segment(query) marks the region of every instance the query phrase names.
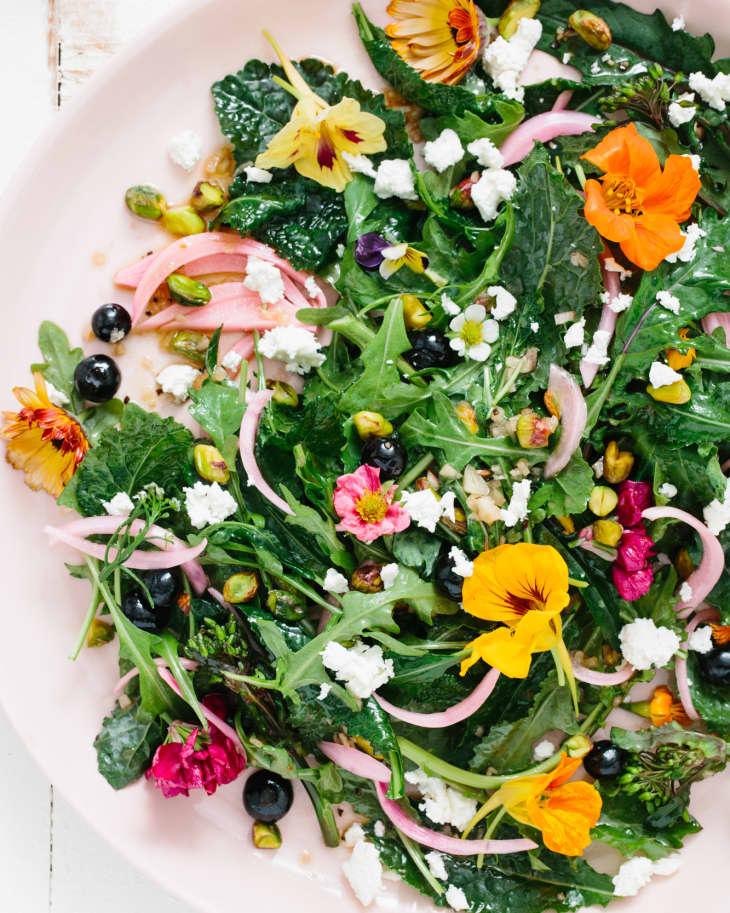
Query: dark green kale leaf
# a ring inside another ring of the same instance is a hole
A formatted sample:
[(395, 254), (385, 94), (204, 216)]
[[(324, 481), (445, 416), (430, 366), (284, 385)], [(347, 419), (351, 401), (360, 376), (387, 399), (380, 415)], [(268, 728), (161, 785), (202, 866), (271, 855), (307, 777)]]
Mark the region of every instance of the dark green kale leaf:
[(415, 570), (423, 577), (430, 577), (439, 554), (441, 547), (441, 540), (421, 528), (412, 526), (393, 537), (393, 556), (400, 563)]
[(445, 129), (451, 129), (455, 131), (465, 147), (474, 140), (481, 138), (488, 138), (499, 147), (524, 117), (524, 108), (520, 103), (497, 95), (493, 102), (493, 110), (500, 122), (495, 123), (487, 121), (469, 109), (464, 114), (450, 113), (434, 118), (423, 118), (420, 123), (421, 130), (428, 139), (433, 139)]
[(154, 753), (164, 740), (167, 727), (160, 718), (138, 719), (137, 714), (138, 708), (135, 703), (124, 709), (118, 706), (104, 719), (101, 730), (94, 741), (99, 771), (115, 790), (121, 789), (140, 778), (150, 766)]
[(641, 852), (653, 860), (660, 859), (682, 848), (684, 837), (702, 830), (699, 824), (692, 816), (678, 818), (671, 826), (658, 829), (649, 825), (646, 807), (635, 797), (619, 792), (612, 795), (604, 791), (601, 814), (598, 824), (591, 832), (592, 840), (609, 845), (628, 858)]
[(687, 669), (692, 701), (700, 716), (710, 730), (726, 737), (730, 734), (730, 688), (712, 685), (702, 677), (696, 652), (690, 650), (687, 662)]
[(31, 370), (40, 372), (44, 378), (69, 399), (69, 410), (78, 415), (83, 409), (83, 400), (75, 387), (74, 378), (75, 368), (84, 356), (81, 348), (70, 348), (67, 335), (61, 328), (51, 321), (43, 321), (39, 326), (38, 343), (45, 362), (31, 365)]

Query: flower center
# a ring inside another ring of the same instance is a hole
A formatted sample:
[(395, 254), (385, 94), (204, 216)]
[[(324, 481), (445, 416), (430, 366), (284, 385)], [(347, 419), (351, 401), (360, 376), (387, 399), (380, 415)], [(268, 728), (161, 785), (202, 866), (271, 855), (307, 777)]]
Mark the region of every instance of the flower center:
[(619, 212), (634, 213), (640, 210), (643, 199), (643, 192), (632, 179), (624, 175), (608, 174), (603, 177), (603, 186), (602, 191), (605, 203), (615, 213)]
[(388, 504), (382, 493), (378, 491), (367, 490), (355, 501), (355, 508), (358, 514), (365, 523), (376, 523), (382, 521), (386, 514), (388, 509)]
[(468, 347), (475, 346), (483, 341), (482, 323), (468, 319), (465, 323), (460, 331), (459, 335)]
[(454, 8), (448, 13), (447, 22), (452, 31), (454, 40), (457, 45), (465, 44), (472, 40), (474, 36), (474, 31), (472, 21), (468, 11), (464, 9)]

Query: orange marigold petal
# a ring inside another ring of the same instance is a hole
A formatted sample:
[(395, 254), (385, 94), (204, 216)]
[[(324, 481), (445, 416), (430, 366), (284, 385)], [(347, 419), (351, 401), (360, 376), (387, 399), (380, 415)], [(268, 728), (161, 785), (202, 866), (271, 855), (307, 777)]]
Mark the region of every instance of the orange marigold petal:
[(660, 169), (658, 158), (651, 144), (638, 134), (635, 124), (631, 123), (624, 127), (617, 128), (609, 133), (598, 145), (581, 156), (607, 173), (628, 175), (638, 184), (643, 184), (654, 176)]
[(633, 218), (634, 230), (632, 236), (620, 243), (621, 249), (628, 259), (643, 270), (650, 271), (656, 268), (668, 255), (681, 249), (684, 243), (684, 238), (676, 221), (669, 216), (659, 213), (646, 213)]
[(679, 222), (685, 221), (690, 216), (691, 208), (701, 187), (699, 176), (688, 157), (677, 155), (671, 155), (667, 158), (663, 172), (656, 175), (646, 184), (642, 207), (645, 212), (664, 214)]
[(586, 220), (595, 227), (602, 237), (615, 242), (626, 240), (634, 233), (633, 218), (627, 214), (617, 214), (610, 210), (605, 202), (600, 183), (595, 180), (591, 179), (586, 181), (585, 187), (586, 199), (584, 213)]

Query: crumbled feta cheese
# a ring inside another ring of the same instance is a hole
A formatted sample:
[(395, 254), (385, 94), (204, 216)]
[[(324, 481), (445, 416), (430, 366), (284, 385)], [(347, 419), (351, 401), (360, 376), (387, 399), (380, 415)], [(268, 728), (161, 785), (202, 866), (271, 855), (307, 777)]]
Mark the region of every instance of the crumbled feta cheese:
[(685, 240), (682, 248), (678, 251), (669, 255), (665, 258), (667, 262), (674, 263), (679, 260), (683, 262), (689, 262), (693, 260), (696, 254), (695, 246), (698, 240), (707, 233), (694, 222), (687, 226), (683, 236)]
[(596, 330), (594, 334), (592, 342), (585, 354), (584, 359), (587, 363), (599, 366), (604, 366), (609, 360), (607, 349), (611, 339), (611, 332), (603, 330)]
[(305, 281), (304, 286), (308, 296), (311, 300), (317, 297), (319, 293), (319, 287), (314, 277), (315, 276), (308, 276)]
[(530, 324), (530, 328), (532, 332), (536, 333), (538, 332), (540, 328), (540, 324), (536, 321), (532, 321)]
[(685, 29), (685, 20), (683, 15), (679, 15), (674, 18), (671, 24), (672, 31), (679, 31)]
[(357, 843), (365, 838), (365, 833), (360, 823), (357, 822), (350, 825), (344, 833), (343, 836), (343, 842), (345, 846), (352, 849)]
[(667, 664), (679, 649), (680, 643), (675, 631), (663, 626), (657, 626), (651, 618), (640, 618), (623, 626), (619, 636), (622, 652), (626, 660), (637, 669), (641, 671), (647, 670), (653, 666), (659, 668)]
[(118, 492), (108, 501), (101, 501), (106, 513), (112, 516), (127, 516), (134, 510), (134, 503), (126, 492)]
[(510, 528), (525, 519), (529, 513), (528, 504), (530, 493), (531, 483), (529, 479), (524, 479), (514, 484), (510, 501), (508, 507), (500, 509), (500, 517), (506, 526)]
[(597, 479), (602, 477), (604, 469), (604, 457), (602, 456), (592, 464), (592, 468), (595, 476)]
[(396, 581), (399, 571), (398, 563), (389, 563), (382, 567), (380, 572), (380, 576), (385, 590), (392, 588)]
[(312, 332), (302, 327), (290, 326), (280, 326), (266, 331), (259, 343), (259, 353), (268, 358), (275, 359), (285, 362), (286, 370), (302, 375), (306, 374), (314, 367), (318, 367), (325, 361), (325, 354), (320, 351), (320, 344)]
[(445, 128), (437, 138), (424, 144), (423, 155), (425, 162), (440, 173), (459, 162), (464, 157), (464, 149), (457, 133), (452, 128)]
[(666, 291), (659, 291), (656, 295), (656, 301), (661, 306), (675, 314), (679, 314), (680, 304), (679, 300), (672, 294)]
[(726, 102), (730, 100), (730, 74), (717, 73), (711, 80), (700, 71), (690, 74), (688, 81), (690, 89), (698, 93), (704, 102), (717, 111), (724, 111), (726, 107)]
[(384, 887), (382, 879), (383, 869), (378, 852), (374, 844), (365, 840), (361, 840), (356, 843), (349, 859), (344, 862), (342, 866), (343, 871), (355, 895), (363, 906), (369, 906)]
[(364, 155), (358, 154), (356, 156), (343, 150), (342, 157), (353, 173), (360, 173), (375, 179), (376, 175), (376, 171), (371, 159)]
[(658, 361), (654, 361), (651, 365), (649, 373), (649, 382), (653, 388), (658, 388), (670, 385), (682, 379), (681, 375), (670, 367)]
[(728, 479), (722, 502), (718, 499), (713, 499), (708, 505), (703, 508), (703, 515), (705, 523), (712, 534), (717, 535), (723, 531), (730, 521), (730, 479)]
[(637, 895), (639, 891), (651, 881), (652, 876), (656, 874), (667, 875), (674, 873), (681, 863), (680, 859), (671, 857), (656, 861), (653, 861), (646, 857), (637, 856), (623, 863), (618, 872), (613, 878), (614, 889), (615, 895), (628, 897)]
[(280, 271), (274, 264), (256, 257), (249, 256), (246, 265), (246, 274), (243, 283), (246, 287), (258, 293), (263, 304), (275, 304), (284, 298), (284, 287), (283, 278)]
[(519, 22), (516, 32), (507, 40), (499, 36), (486, 47), (483, 56), (484, 67), (498, 89), (508, 97), (521, 102), (524, 97), (524, 89), (517, 84), (520, 73), (526, 66), (531, 53), (537, 44), (542, 33), (542, 23), (537, 19), (523, 18)]
[(681, 586), (679, 590), (679, 596), (681, 601), (687, 603), (691, 601), (693, 594), (692, 588), (690, 584), (686, 581), (684, 581)]
[(573, 56), (573, 52), (564, 52), (562, 56), (562, 63), (566, 65), (569, 63)]
[(469, 905), (463, 890), (455, 885), (448, 885), (445, 895), (445, 898), (451, 909), (457, 913), (468, 909)]
[(407, 512), (413, 522), (433, 533), (439, 520), (443, 515), (453, 520), (454, 502), (454, 493), (448, 492), (440, 500), (431, 488), (419, 491), (402, 493), (400, 504)]
[(473, 141), (467, 145), (467, 151), (476, 158), (478, 164), (482, 167), (488, 169), (500, 169), (504, 161), (502, 154), (492, 141), (487, 137), (483, 137)]
[(192, 526), (196, 529), (201, 529), (209, 525), (222, 522), (237, 511), (237, 505), (235, 499), (216, 482), (209, 484), (199, 481), (191, 487), (182, 488), (185, 495), (185, 508)]
[(499, 321), (503, 320), (515, 311), (517, 303), (516, 299), (508, 290), (501, 286), (489, 286), (486, 293), (491, 297), (495, 299), (495, 303), (492, 308), (490, 313), (493, 318)]
[(490, 222), (496, 217), (498, 208), (501, 202), (509, 200), (515, 192), (517, 184), (515, 176), (510, 171), (503, 169), (490, 169), (483, 172), (478, 181), (471, 187), (471, 199), (485, 222)]
[(596, 75), (600, 73), (601, 69), (600, 63), (598, 60), (594, 60), (591, 65), (590, 70), (591, 74)]
[(321, 653), (323, 665), (334, 673), (337, 679), (344, 682), (347, 689), (355, 696), (362, 699), (368, 698), (378, 688), (387, 682), (394, 674), (393, 659), (384, 659), (382, 648), (376, 645), (372, 646), (359, 642), (349, 649), (334, 641), (330, 641)]
[(171, 140), (168, 149), (169, 156), (172, 161), (187, 171), (191, 171), (199, 161), (202, 153), (203, 142), (201, 137), (192, 130), (188, 129), (175, 135)]
[(442, 854), (434, 850), (424, 855), (424, 857), (429, 867), (430, 872), (436, 879), (445, 880), (449, 877), (445, 867), (444, 858)]
[(601, 297), (603, 302), (608, 304), (609, 308), (615, 313), (620, 313), (629, 308), (633, 301), (633, 296), (629, 294), (619, 293), (616, 297), (611, 298), (608, 292), (604, 292)]
[(126, 334), (125, 330), (120, 328), (116, 328), (110, 331), (109, 338), (109, 344), (116, 344), (120, 342), (125, 338)]
[(556, 753), (556, 749), (552, 742), (546, 739), (541, 741), (533, 748), (532, 755), (534, 761), (539, 762), (551, 757)]
[(402, 159), (386, 159), (381, 162), (377, 170), (374, 187), (374, 192), (379, 198), (384, 199), (395, 196), (405, 200), (418, 200), (418, 195), (415, 189), (414, 180), (409, 161)]
[(375, 836), (381, 838), (385, 836), (386, 830), (385, 826), (383, 821), (377, 820), (374, 824), (374, 832)]
[(714, 646), (712, 639), (712, 628), (708, 625), (701, 625), (694, 630), (690, 635), (688, 639), (688, 647), (689, 649), (702, 654), (710, 652)]
[(563, 341), (566, 349), (583, 346), (584, 338), (585, 318), (582, 318), (570, 326), (563, 337)]
[(451, 560), (453, 573), (463, 578), (467, 578), (472, 576), (474, 568), (473, 562), (468, 559), (463, 551), (454, 545), (449, 552), (449, 557)]
[(231, 349), (223, 358), (221, 361), (221, 366), (228, 370), (234, 375), (239, 370), (242, 360), (242, 355), (235, 351), (235, 349)]
[(163, 393), (170, 394), (176, 403), (180, 404), (187, 400), (189, 388), (201, 372), (193, 366), (178, 364), (166, 366), (155, 378)]
[(678, 127), (692, 120), (695, 116), (697, 112), (696, 106), (691, 104), (680, 104), (683, 102), (692, 102), (696, 99), (694, 93), (683, 93), (677, 97), (677, 100), (672, 102), (669, 106), (668, 111), (668, 115), (670, 122), (674, 127)]
[(272, 172), (250, 165), (249, 165), (244, 167), (247, 181), (254, 183), (270, 183), (273, 178)]
[(340, 595), (349, 591), (349, 583), (347, 578), (333, 567), (327, 569), (323, 584), (323, 589), (328, 592), (336, 595)]
[(405, 780), (409, 783), (418, 787), (422, 800), (418, 807), (432, 821), (437, 824), (450, 824), (458, 830), (463, 831), (477, 810), (477, 802), (465, 796), (456, 789), (448, 785), (441, 778), (428, 776), (422, 769), (418, 768), (405, 773)]
[(451, 316), (455, 316), (461, 313), (461, 309), (446, 293), (442, 293), (441, 300), (442, 308), (447, 315)]
[(326, 699), (332, 689), (332, 685), (327, 683), (322, 683), (318, 695), (318, 700), (322, 701)]
[(666, 498), (670, 499), (676, 496), (678, 492), (677, 487), (671, 483), (665, 481), (658, 489), (658, 494)]
[(694, 169), (699, 173), (701, 165), (701, 156), (698, 154), (686, 154), (683, 156), (689, 159)]
[(342, 259), (345, 253), (346, 249), (345, 245), (339, 242), (336, 248), (336, 256), (340, 259)]
[(46, 391), (48, 398), (52, 404), (61, 407), (67, 405), (70, 401), (69, 397), (62, 391), (57, 388), (49, 381), (45, 380)]

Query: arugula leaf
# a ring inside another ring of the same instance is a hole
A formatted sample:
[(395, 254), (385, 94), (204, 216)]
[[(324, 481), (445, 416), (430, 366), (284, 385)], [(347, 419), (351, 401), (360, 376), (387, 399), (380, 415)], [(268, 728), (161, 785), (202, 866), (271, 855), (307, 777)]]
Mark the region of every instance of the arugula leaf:
[(591, 832), (591, 839), (617, 849), (624, 857), (632, 857), (640, 852), (653, 860), (661, 859), (681, 848), (685, 837), (701, 830), (699, 823), (690, 816), (686, 819), (681, 817), (670, 826), (659, 829), (653, 828), (648, 824), (646, 806), (633, 796), (620, 792), (614, 795), (602, 790), (602, 806), (600, 819), (597, 825)]
[(238, 443), (237, 436), (245, 410), (245, 403), (240, 400), (238, 386), (227, 381), (215, 382), (209, 377), (203, 383), (200, 389), (190, 388), (190, 400), (189, 413), (210, 436), (213, 442), (223, 456), (230, 470), (234, 469)]
[(44, 378), (65, 395), (69, 400), (69, 410), (76, 415), (83, 410), (83, 399), (75, 388), (74, 375), (76, 367), (83, 357), (83, 350), (78, 347), (71, 349), (66, 333), (57, 325), (50, 321), (43, 321), (39, 326), (38, 344), (45, 362), (31, 365), (31, 370), (40, 372)]
[(160, 718), (138, 719), (137, 713), (138, 705), (132, 704), (125, 709), (116, 706), (110, 715), (104, 718), (101, 730), (94, 740), (99, 772), (115, 790), (119, 790), (140, 778), (149, 767), (156, 749), (164, 742), (166, 731), (165, 723)]
[(591, 468), (577, 451), (566, 466), (554, 477), (543, 482), (530, 499), (529, 506), (533, 521), (539, 522), (546, 517), (582, 513), (585, 509), (594, 485), (594, 476)]
[(424, 117), (420, 123), (421, 130), (427, 138), (432, 139), (439, 135), (444, 129), (451, 129), (455, 131), (465, 147), (474, 140), (487, 137), (498, 147), (524, 118), (525, 111), (521, 103), (502, 97), (495, 97), (493, 104), (494, 113), (501, 122), (488, 122), (469, 109), (462, 115), (454, 113), (446, 114), (434, 119)]

